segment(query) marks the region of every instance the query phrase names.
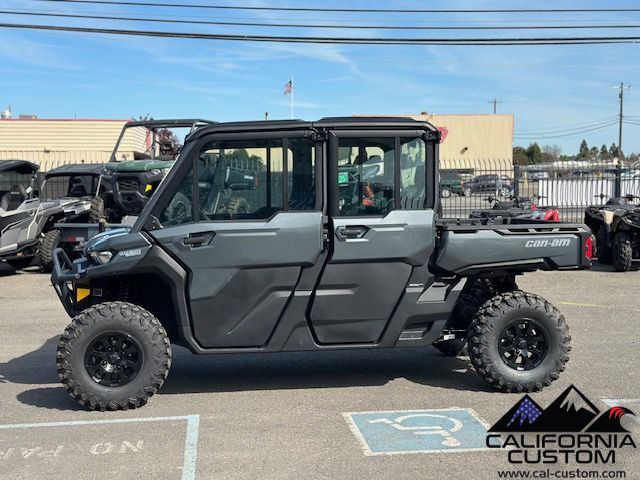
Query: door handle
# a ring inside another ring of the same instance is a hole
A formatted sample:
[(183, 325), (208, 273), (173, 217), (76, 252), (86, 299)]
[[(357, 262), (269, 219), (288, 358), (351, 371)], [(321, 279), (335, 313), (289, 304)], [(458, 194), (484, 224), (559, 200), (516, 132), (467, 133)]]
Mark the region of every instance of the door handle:
[(207, 233), (197, 234), (193, 234), (186, 237), (182, 239), (181, 243), (185, 246), (191, 248), (202, 246), (206, 244), (210, 243), (215, 234), (214, 232), (209, 232)]
[(356, 239), (361, 238), (368, 232), (368, 227), (364, 226), (347, 226), (341, 227), (336, 232), (339, 238), (346, 239)]

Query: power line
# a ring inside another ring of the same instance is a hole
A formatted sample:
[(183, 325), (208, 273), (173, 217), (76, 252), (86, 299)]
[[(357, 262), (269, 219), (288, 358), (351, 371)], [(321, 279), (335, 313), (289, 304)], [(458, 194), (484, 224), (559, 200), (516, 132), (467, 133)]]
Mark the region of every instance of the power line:
[(221, 34), (190, 32), (175, 32), (105, 28), (74, 27), (68, 26), (4, 23), (0, 23), (0, 28), (35, 30), (53, 31), (115, 35), (123, 35), (151, 37), (230, 41), (270, 42), (281, 43), (336, 44), (371, 45), (454, 45), (461, 46), (484, 45), (488, 46), (543, 45), (573, 45), (596, 44), (619, 44), (640, 42), (640, 36), (577, 37), (547, 37), (538, 38), (532, 37), (508, 38), (419, 38), (337, 37), (277, 36), (263, 35)]
[(608, 123), (601, 126), (582, 130), (574, 133), (563, 134), (542, 136), (515, 136), (516, 139), (524, 140), (547, 139), (560, 138), (578, 136), (588, 133), (605, 129), (612, 126), (617, 124), (617, 121), (613, 121)]
[(31, 0), (39, 2), (72, 3), (102, 5), (115, 5), (144, 6), (166, 8), (188, 8), (234, 10), (265, 11), (312, 12), (370, 13), (426, 13), (437, 14), (444, 13), (448, 14), (465, 13), (571, 13), (617, 13), (640, 12), (640, 8), (571, 8), (546, 9), (542, 8), (518, 9), (397, 9), (371, 8), (323, 8), (301, 7), (274, 7), (192, 4), (168, 3), (156, 3), (140, 1), (116, 0)]
[(518, 133), (519, 136), (534, 136), (550, 134), (561, 133), (568, 133), (574, 131), (578, 131), (587, 128), (595, 127), (610, 123), (610, 122), (617, 121), (618, 117), (617, 115), (607, 117), (599, 120), (595, 120), (586, 124), (577, 124), (572, 127), (559, 128), (538, 130), (520, 130)]
[(333, 29), (390, 30), (465, 30), (469, 31), (478, 30), (559, 30), (582, 29), (635, 29), (640, 28), (640, 24), (594, 25), (511, 25), (471, 26), (467, 25), (459, 26), (437, 26), (431, 25), (427, 26), (387, 25), (351, 25), (329, 24), (287, 23), (242, 22), (232, 21), (192, 20), (168, 19), (124, 16), (64, 13), (54, 12), (19, 11), (11, 10), (0, 10), (0, 14), (9, 15), (80, 19), (120, 21), (135, 21), (151, 23), (233, 26), (259, 27)]

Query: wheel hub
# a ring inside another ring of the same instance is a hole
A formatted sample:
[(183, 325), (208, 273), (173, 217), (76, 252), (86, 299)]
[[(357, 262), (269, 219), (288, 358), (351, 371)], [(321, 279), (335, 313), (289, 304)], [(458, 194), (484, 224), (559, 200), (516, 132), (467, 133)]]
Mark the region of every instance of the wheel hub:
[(498, 348), (501, 358), (509, 367), (520, 371), (533, 369), (539, 366), (543, 361), (549, 349), (549, 341), (546, 333), (539, 323), (532, 319), (519, 319), (506, 326), (501, 333), (498, 339)]
[(133, 338), (123, 333), (115, 332), (100, 335), (91, 342), (85, 353), (85, 368), (90, 377), (97, 383), (109, 387), (118, 387), (126, 384), (133, 380), (140, 370), (142, 363), (142, 350)]

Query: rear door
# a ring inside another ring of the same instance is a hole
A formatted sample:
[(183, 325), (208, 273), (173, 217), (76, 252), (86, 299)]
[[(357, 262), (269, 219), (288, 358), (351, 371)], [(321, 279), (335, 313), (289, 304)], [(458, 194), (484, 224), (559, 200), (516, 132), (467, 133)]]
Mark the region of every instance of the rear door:
[[(317, 341), (322, 344), (373, 344), (379, 340), (406, 287), (413, 269), (427, 263), (434, 247), (434, 216), (433, 212), (434, 192), (426, 191), (426, 185), (435, 185), (434, 161), (426, 162), (427, 155), (433, 158), (435, 145), (426, 143), (418, 132), (384, 133), (364, 137), (355, 132), (334, 132), (329, 141), (328, 176), (328, 202), (331, 224), (331, 253), (317, 287), (310, 312), (310, 322)], [(369, 164), (381, 165), (375, 175), (364, 175), (369, 169)]]
[(188, 293), (195, 339), (206, 348), (259, 347), (266, 344), (297, 283), (303, 268), (312, 266), (318, 261), (323, 247), (322, 214), (316, 200), (316, 146), (304, 132), (295, 132), (273, 139), (273, 134), (251, 137), (210, 136), (203, 139), (186, 153), (188, 162), (181, 162), (176, 184), (156, 213), (162, 226), (151, 233), (161, 245), (189, 271)]

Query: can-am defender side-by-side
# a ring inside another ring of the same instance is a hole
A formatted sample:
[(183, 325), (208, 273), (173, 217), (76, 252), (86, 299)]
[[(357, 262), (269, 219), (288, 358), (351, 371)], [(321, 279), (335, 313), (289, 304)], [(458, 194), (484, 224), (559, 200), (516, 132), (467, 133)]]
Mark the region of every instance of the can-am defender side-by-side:
[[(640, 258), (640, 206), (636, 202), (639, 197), (632, 195), (627, 195), (623, 197), (613, 197), (608, 200), (605, 205), (595, 205), (588, 207), (585, 211), (585, 223), (591, 230), (596, 238), (597, 255), (599, 263), (608, 264), (613, 264), (617, 271), (627, 271), (632, 268), (633, 258)], [(605, 198), (604, 194), (598, 197)]]
[[(169, 373), (172, 343), (200, 354), (436, 346), (454, 356), (466, 341), (473, 366), (489, 384), (505, 392), (538, 391), (558, 378), (568, 360), (570, 338), (564, 316), (544, 298), (518, 290), (516, 275), (535, 270), (582, 269), (590, 267), (591, 237), (586, 225), (510, 219), (438, 219), (438, 130), (429, 123), (400, 118), (328, 118), (317, 122), (287, 121), (224, 123), (202, 127), (188, 137), (178, 161), (130, 230), (110, 230), (87, 241), (83, 258), (71, 262), (60, 249), (55, 251), (52, 283), (72, 320), (60, 339), (57, 352), (59, 380), (72, 397), (89, 409), (112, 410), (140, 407), (159, 389)], [(245, 168), (256, 173), (255, 188), (234, 190), (228, 181), (234, 168)], [(219, 208), (225, 189), (247, 202), (242, 213)]]
[(13, 267), (18, 269), (29, 265), (33, 260), (38, 248), (37, 225), (36, 213), (38, 209), (39, 201), (35, 196), (35, 188), (38, 166), (31, 162), (23, 160), (0, 160), (0, 262), (5, 262)]
[(124, 216), (137, 216), (173, 165), (181, 150), (183, 137), (197, 128), (212, 122), (198, 119), (172, 119), (168, 120), (147, 120), (126, 122), (111, 154), (109, 161), (104, 167), (101, 180), (102, 192), (94, 201), (91, 211), (91, 220), (96, 223), (102, 219), (112, 223), (120, 223)]
[(42, 180), (39, 190), (40, 208), (37, 234), (40, 238), (37, 254), (41, 270), (49, 273), (53, 266), (52, 254), (55, 248), (62, 247), (70, 257), (74, 258), (81, 252), (75, 252), (72, 244), (62, 242), (60, 230), (56, 225), (62, 222), (88, 222), (90, 218), (90, 210), (93, 198), (97, 195), (100, 188), (100, 176), (104, 164), (68, 164), (49, 170), (42, 175)]

